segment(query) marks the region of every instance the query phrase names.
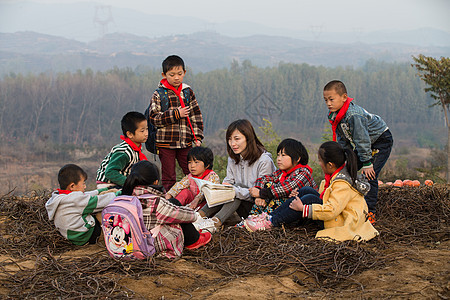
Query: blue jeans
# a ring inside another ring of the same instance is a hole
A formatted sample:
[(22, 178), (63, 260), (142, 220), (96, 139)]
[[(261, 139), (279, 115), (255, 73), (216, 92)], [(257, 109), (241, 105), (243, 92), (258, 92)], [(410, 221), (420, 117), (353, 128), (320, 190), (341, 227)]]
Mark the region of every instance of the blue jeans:
[[(369, 212), (376, 213), (376, 205), (378, 197), (378, 178), (379, 174), (386, 163), (390, 155), (392, 149), (393, 143), (393, 138), (390, 130), (386, 130), (375, 142), (372, 146), (372, 150), (379, 150), (373, 157), (373, 166), (375, 173), (375, 178), (369, 181), (370, 186), (370, 190), (365, 197)], [(361, 169), (363, 164), (358, 157), (358, 169)]]
[[(271, 213), (272, 218), (271, 221), (274, 226), (280, 226), (283, 224), (287, 224), (292, 223), (301, 219), (303, 212), (294, 210), (289, 207), (290, 203), (296, 198), (292, 197), (287, 200), (281, 205)], [(318, 192), (314, 189), (310, 187), (302, 187), (298, 192), (298, 196), (304, 205), (309, 205), (314, 203), (319, 204), (324, 204)]]

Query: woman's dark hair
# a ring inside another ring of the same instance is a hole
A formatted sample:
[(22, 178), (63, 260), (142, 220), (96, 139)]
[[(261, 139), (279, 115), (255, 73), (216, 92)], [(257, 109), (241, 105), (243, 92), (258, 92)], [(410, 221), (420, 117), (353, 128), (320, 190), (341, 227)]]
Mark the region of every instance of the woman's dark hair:
[(132, 166), (130, 173), (127, 177), (123, 186), (122, 191), (122, 195), (132, 195), (135, 187), (140, 186), (146, 186), (153, 185), (157, 179), (159, 181), (159, 171), (156, 165), (146, 160), (142, 160)]
[(298, 164), (299, 163), (303, 165), (307, 165), (309, 160), (309, 156), (307, 151), (303, 144), (299, 141), (294, 139), (288, 138), (289, 139), (285, 139), (278, 145), (277, 149), (277, 153), (278, 153), (284, 149), (284, 153), (291, 157), (292, 161), (292, 163), (294, 166)]
[(350, 149), (346, 148), (344, 149), (341, 145), (333, 141), (329, 141), (324, 143), (319, 147), (318, 154), (320, 158), (325, 164), (329, 162), (333, 163), (337, 168), (341, 167), (345, 162), (348, 171), (352, 179), (352, 183), (354, 184), (356, 179), (357, 173), (357, 158), (355, 153)]
[(194, 147), (189, 150), (189, 151), (187, 155), (187, 161), (194, 160), (198, 160), (203, 162), (205, 167), (205, 169), (212, 169), (213, 167), (214, 156), (212, 151), (210, 148), (204, 147)]
[[(227, 151), (229, 156), (234, 160), (237, 165), (240, 161), (242, 155), (243, 159), (248, 161), (250, 166), (257, 161), (265, 150), (265, 148), (258, 138), (251, 123), (245, 119), (241, 119), (233, 122), (229, 125), (226, 134)], [(236, 129), (245, 136), (247, 145), (245, 150), (240, 154), (235, 154), (231, 148), (228, 142), (230, 140), (231, 136)]]

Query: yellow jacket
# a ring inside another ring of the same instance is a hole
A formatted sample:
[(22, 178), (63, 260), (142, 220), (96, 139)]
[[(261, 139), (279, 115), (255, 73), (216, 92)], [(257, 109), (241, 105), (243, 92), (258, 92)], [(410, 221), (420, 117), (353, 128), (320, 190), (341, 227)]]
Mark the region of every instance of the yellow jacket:
[[(320, 230), (316, 235), (316, 238), (328, 238), (340, 241), (351, 240), (362, 241), (366, 241), (371, 239), (379, 234), (378, 232), (367, 219), (368, 208), (365, 200), (360, 187), (365, 186), (364, 182), (360, 182), (354, 186), (351, 185), (351, 179), (345, 168), (331, 179), (330, 186), (326, 189), (323, 198), (323, 204), (312, 204), (310, 217), (315, 220), (320, 220), (324, 221), (324, 230)], [(323, 180), (319, 189), (319, 194), (323, 191), (325, 182)]]

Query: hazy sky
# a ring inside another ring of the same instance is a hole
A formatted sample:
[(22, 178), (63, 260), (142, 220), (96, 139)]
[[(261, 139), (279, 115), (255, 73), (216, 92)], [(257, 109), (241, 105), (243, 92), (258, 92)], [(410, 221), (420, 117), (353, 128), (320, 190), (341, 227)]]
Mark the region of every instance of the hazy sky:
[[(432, 27), (450, 32), (450, 0), (269, 0), (172, 0), (168, 1), (140, 0), (98, 0), (89, 1), (117, 7), (124, 7), (152, 14), (174, 15), (166, 22), (177, 22), (176, 16), (193, 16), (214, 23), (218, 23), (235, 20), (246, 21), (263, 24), (270, 27), (298, 30), (308, 30), (313, 26), (322, 28), (320, 30), (333, 32), (358, 30), (364, 32), (387, 29), (409, 30), (424, 27)], [(65, 3), (87, 1), (81, 0), (76, 1), (72, 0), (36, 0), (32, 2), (45, 3)], [(0, 0), (0, 5), (3, 3), (20, 2), (16, 0)]]
[[(160, 1), (128, 0), (102, 0), (98, 2), (121, 7), (135, 8), (150, 13), (166, 12), (171, 15), (191, 15), (213, 22), (220, 22), (236, 20), (246, 20), (275, 27), (292, 29), (299, 28), (309, 28), (309, 26), (323, 26), (325, 31), (342, 31), (353, 30), (356, 26), (365, 31), (369, 31), (381, 29), (412, 29), (420, 27), (433, 27), (444, 30), (450, 31), (450, 0), (224, 0), (182, 0)], [(170, 2), (171, 9), (166, 8)], [(173, 22), (177, 20), (167, 20)]]

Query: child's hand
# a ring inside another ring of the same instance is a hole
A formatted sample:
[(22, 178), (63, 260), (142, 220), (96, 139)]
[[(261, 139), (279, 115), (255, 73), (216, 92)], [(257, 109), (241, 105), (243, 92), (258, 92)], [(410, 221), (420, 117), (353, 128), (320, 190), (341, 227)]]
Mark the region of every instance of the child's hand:
[(110, 192), (115, 193), (120, 190), (114, 188), (112, 189), (110, 189), (106, 191), (104, 191), (100, 193), (99, 194), (99, 195), (103, 195), (107, 193), (112, 193)]
[(363, 168), (361, 171), (361, 173), (365, 175), (369, 180), (371, 180), (375, 179), (375, 172), (373, 168), (373, 166), (368, 168)]
[(260, 197), (260, 189), (259, 189), (255, 187), (251, 187), (253, 188), (249, 188), (249, 191), (251, 196), (256, 198)]
[(289, 196), (289, 198), (296, 197), (298, 194), (298, 188), (294, 188), (296, 189), (292, 190)]
[(180, 117), (183, 118), (187, 117), (189, 114), (190, 108), (188, 107), (184, 107), (184, 108), (180, 106), (177, 108), (180, 114)]
[(189, 203), (188, 207), (192, 208), (190, 209), (195, 209), (198, 205), (200, 201), (201, 197), (201, 196), (199, 193), (198, 195), (194, 197), (193, 201), (190, 203)]
[(169, 194), (165, 194), (165, 199), (169, 200), (170, 199), (173, 197)]
[(266, 206), (266, 201), (264, 199), (260, 198), (256, 198), (255, 200), (255, 204), (261, 206)]
[(295, 196), (295, 199), (290, 203), (289, 208), (290, 208), (297, 211), (303, 211), (303, 208), (304, 206), (302, 202), (298, 196)]
[(197, 140), (196, 141), (195, 139), (194, 144), (196, 147), (200, 147), (201, 145), (201, 141)]

